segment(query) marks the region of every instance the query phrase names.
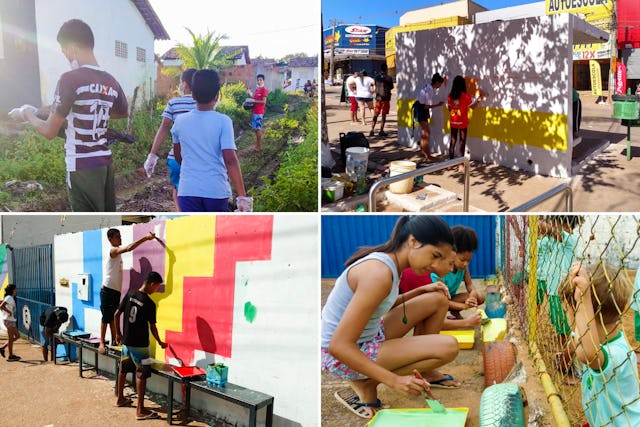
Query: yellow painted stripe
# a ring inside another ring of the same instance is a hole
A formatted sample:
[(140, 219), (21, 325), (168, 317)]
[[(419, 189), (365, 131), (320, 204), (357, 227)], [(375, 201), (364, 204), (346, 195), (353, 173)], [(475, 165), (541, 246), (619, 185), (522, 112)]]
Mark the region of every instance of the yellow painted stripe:
[[(478, 106), (469, 112), (469, 127), (468, 136), (485, 140), (495, 140), (511, 145), (519, 145), (566, 152), (568, 145), (568, 115), (532, 111), (510, 110)], [(412, 128), (412, 117), (411, 106), (415, 100), (412, 99), (397, 99), (397, 107), (398, 127)], [(445, 131), (449, 131), (448, 115), (445, 113)], [(415, 123), (416, 128), (419, 123)]]
[[(167, 221), (165, 234), (166, 250), (165, 292), (153, 294), (152, 299), (157, 303), (157, 326), (160, 337), (164, 339), (166, 330), (178, 332), (182, 331), (183, 316), (184, 312), (183, 303), (183, 281), (185, 277), (212, 277), (214, 268), (215, 226), (216, 222), (216, 216), (191, 216)], [(156, 345), (154, 358), (164, 361), (164, 350)]]

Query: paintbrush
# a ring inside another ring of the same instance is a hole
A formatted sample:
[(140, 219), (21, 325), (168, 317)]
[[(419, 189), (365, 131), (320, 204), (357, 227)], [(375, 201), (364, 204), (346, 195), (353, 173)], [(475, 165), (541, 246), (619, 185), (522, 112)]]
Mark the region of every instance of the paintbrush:
[(167, 347), (173, 355), (175, 360), (176, 360), (181, 364), (178, 366), (185, 366), (184, 362), (179, 358), (171, 346), (172, 345), (168, 345)]
[[(431, 408), (434, 413), (445, 413), (446, 409), (442, 403), (435, 397), (430, 389), (425, 391), (428, 397), (426, 400), (426, 404)], [(414, 369), (414, 376), (418, 379), (420, 379), (427, 382), (418, 371)]]

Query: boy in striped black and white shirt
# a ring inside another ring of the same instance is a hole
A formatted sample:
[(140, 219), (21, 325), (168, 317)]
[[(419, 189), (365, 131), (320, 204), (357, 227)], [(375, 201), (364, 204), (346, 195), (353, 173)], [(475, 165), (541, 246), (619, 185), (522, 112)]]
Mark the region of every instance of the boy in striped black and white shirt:
[(42, 120), (35, 116), (35, 107), (26, 105), (9, 114), (14, 118), (29, 121), (37, 132), (51, 140), (56, 136), (66, 120), (67, 124), (65, 132), (65, 158), (67, 173), (67, 182), (70, 204), (73, 211), (91, 211), (102, 212), (115, 211), (115, 185), (111, 151), (109, 150), (106, 136), (109, 119), (127, 118), (128, 105), (126, 97), (120, 85), (114, 77), (99, 67), (93, 51), (94, 37), (91, 29), (84, 21), (73, 19), (64, 23), (60, 29), (57, 36), (62, 52), (70, 63), (72, 70), (63, 74), (58, 82), (50, 115), (47, 120)]

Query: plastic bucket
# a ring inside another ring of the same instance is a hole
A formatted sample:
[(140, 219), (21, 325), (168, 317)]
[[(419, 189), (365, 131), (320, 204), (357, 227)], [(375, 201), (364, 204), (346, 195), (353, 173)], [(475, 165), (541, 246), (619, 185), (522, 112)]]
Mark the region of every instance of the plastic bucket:
[(366, 173), (368, 164), (369, 148), (363, 147), (351, 147), (346, 149), (345, 153), (346, 157), (346, 173), (349, 175), (352, 182), (356, 182), (359, 180), (364, 180), (366, 177)]
[[(416, 163), (411, 161), (392, 161), (390, 164), (390, 176), (394, 176), (406, 173), (412, 171), (416, 170)], [(390, 184), (389, 188), (391, 192), (399, 194), (403, 194), (410, 193), (413, 188), (413, 184), (414, 180), (412, 179), (407, 179)]]

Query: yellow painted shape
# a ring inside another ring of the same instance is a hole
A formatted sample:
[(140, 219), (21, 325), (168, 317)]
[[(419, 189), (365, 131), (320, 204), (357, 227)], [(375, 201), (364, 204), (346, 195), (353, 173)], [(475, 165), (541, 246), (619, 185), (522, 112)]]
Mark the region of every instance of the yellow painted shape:
[[(520, 145), (564, 152), (568, 151), (568, 115), (532, 111), (510, 110), (478, 106), (469, 111), (469, 121), (468, 136), (485, 140), (494, 140), (511, 145)], [(412, 128), (412, 113), (411, 106), (415, 99), (397, 99), (397, 107), (398, 127)], [(445, 109), (445, 119), (444, 130), (449, 131), (448, 110)], [(414, 126), (419, 127), (417, 121)]]
[[(157, 326), (160, 337), (164, 340), (166, 336), (165, 331), (169, 330), (178, 332), (182, 331), (183, 307), (183, 283), (185, 277), (212, 277), (214, 270), (214, 253), (216, 216), (190, 216), (166, 221), (165, 230), (166, 255), (165, 264), (165, 292), (152, 294), (152, 299), (157, 303)], [(155, 358), (163, 360), (165, 351), (155, 344)]]
[(8, 275), (8, 273), (5, 277), (5, 279), (0, 287), (0, 300), (4, 298), (4, 294), (6, 286), (9, 284)]
[(473, 348), (474, 343), (475, 339), (475, 329), (469, 330), (451, 330), (447, 331), (447, 330), (440, 331), (440, 334), (452, 336), (458, 341), (459, 348), (464, 349), (469, 349)]
[(481, 326), (481, 330), (482, 338), (483, 342), (490, 342), (499, 341), (503, 339), (506, 333), (507, 329), (507, 323), (506, 319), (502, 318), (492, 318), (489, 322)]

